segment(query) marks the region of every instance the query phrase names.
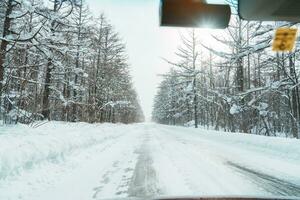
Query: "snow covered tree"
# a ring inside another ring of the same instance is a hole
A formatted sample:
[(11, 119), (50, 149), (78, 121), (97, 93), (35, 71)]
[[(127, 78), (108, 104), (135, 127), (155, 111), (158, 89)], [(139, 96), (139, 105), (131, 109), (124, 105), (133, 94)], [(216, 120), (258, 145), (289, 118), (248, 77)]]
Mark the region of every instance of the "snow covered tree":
[(42, 0), (25, 0), (21, 1), (11, 0), (1, 1), (0, 13), (1, 17), (0, 31), (1, 35), (0, 73), (1, 117), (5, 123), (29, 123), (35, 120), (47, 119), (52, 120), (99, 122), (120, 122), (129, 123), (143, 121), (144, 119), (137, 95), (132, 85), (127, 60), (126, 49), (113, 27), (103, 15), (95, 21), (83, 0), (74, 0), (61, 1), (57, 0), (46, 2)]
[[(271, 136), (284, 135), (287, 137), (299, 138), (300, 112), (299, 83), (299, 43), (294, 52), (275, 53), (271, 51), (271, 44), (275, 29), (279, 27), (297, 27), (299, 24), (282, 22), (249, 22), (241, 19), (234, 12), (229, 26), (221, 35), (211, 35), (219, 44), (221, 48), (215, 48), (208, 46), (200, 41), (202, 47), (201, 52), (201, 57), (196, 63), (196, 70), (189, 73), (185, 70), (182, 70), (182, 66), (189, 66), (182, 62), (176, 62), (172, 63), (174, 72), (170, 71), (166, 75), (154, 100), (153, 120), (160, 123), (174, 124), (168, 121), (169, 110), (190, 110), (189, 104), (180, 103), (179, 105), (175, 104), (175, 108), (171, 108), (159, 102), (171, 102), (173, 97), (166, 94), (173, 89), (173, 85), (181, 85), (186, 88), (190, 86), (184, 86), (183, 82), (188, 81), (191, 74), (197, 74), (195, 84), (197, 100), (197, 116), (198, 122), (201, 126), (212, 127), (232, 132), (240, 132), (257, 134)], [(166, 84), (174, 73), (181, 79), (174, 80), (174, 84)], [(181, 90), (176, 87), (175, 101), (180, 101), (180, 96)], [(189, 122), (188, 117), (184, 117), (182, 122), (177, 121), (175, 124), (186, 124)], [(187, 60), (189, 58), (183, 50), (178, 56)], [(230, 1), (234, 9), (237, 1)], [(201, 29), (196, 36), (201, 39)], [(183, 45), (188, 44), (184, 40)]]
[(170, 64), (177, 68), (176, 73), (172, 75), (174, 76), (181, 77), (181, 79), (183, 79), (182, 83), (188, 85), (186, 86), (190, 88), (190, 93), (187, 93), (187, 96), (192, 95), (193, 109), (193, 116), (194, 124), (195, 128), (198, 128), (199, 121), (198, 120), (198, 98), (197, 81), (197, 77), (200, 73), (199, 69), (198, 69), (200, 64), (199, 59), (200, 54), (199, 49), (197, 47), (199, 44), (195, 30), (190, 30), (192, 31), (188, 32), (187, 36), (182, 36), (182, 42), (183, 46), (179, 48), (177, 53), (175, 54), (179, 57), (179, 61), (175, 62), (166, 61)]

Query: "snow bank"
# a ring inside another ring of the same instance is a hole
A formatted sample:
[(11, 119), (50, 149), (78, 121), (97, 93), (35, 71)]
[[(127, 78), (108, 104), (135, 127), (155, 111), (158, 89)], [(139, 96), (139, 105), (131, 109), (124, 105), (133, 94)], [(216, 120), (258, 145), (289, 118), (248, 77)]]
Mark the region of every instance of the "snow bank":
[(226, 132), (220, 131), (208, 130), (203, 127), (198, 129), (191, 128), (164, 126), (167, 128), (173, 130), (173, 133), (176, 134), (184, 135), (185, 138), (192, 139), (197, 139), (206, 140), (209, 144), (214, 143), (217, 145), (222, 146), (239, 148), (241, 150), (250, 150), (253, 152), (264, 154), (270, 154), (277, 157), (283, 157), (290, 160), (300, 161), (300, 140), (291, 138), (273, 137), (264, 136), (251, 134), (239, 133)]
[(25, 125), (9, 126), (0, 126), (0, 180), (10, 176), (19, 174), (21, 171), (33, 168), (46, 162), (62, 162), (67, 154), (75, 153), (77, 150), (98, 144), (110, 138), (117, 137), (120, 132), (117, 134), (112, 129), (113, 125), (107, 124), (100, 125), (98, 124), (93, 125), (84, 123), (73, 123), (51, 122), (37, 128), (32, 128)]
[(300, 160), (300, 140), (288, 138), (272, 137), (258, 135), (239, 133), (222, 132), (214, 131), (209, 131), (205, 130), (205, 137), (213, 141), (221, 143), (225, 145), (238, 148), (241, 150), (250, 150), (253, 152), (264, 154), (267, 154), (278, 157), (282, 157), (286, 159), (293, 160), (297, 161)]

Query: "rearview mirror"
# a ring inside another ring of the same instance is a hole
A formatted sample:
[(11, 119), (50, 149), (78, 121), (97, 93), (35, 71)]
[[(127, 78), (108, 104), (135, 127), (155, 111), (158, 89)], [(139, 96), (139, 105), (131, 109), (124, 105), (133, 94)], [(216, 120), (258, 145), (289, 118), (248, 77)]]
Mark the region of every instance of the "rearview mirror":
[(223, 29), (228, 27), (229, 22), (231, 14), (231, 10), (229, 5), (206, 4), (201, 0), (161, 0), (160, 5), (160, 25), (163, 26), (188, 27), (212, 28)]
[(238, 3), (238, 11), (241, 18), (246, 20), (263, 21), (280, 21), (299, 22), (300, 20), (300, 1), (298, 0), (239, 0)]

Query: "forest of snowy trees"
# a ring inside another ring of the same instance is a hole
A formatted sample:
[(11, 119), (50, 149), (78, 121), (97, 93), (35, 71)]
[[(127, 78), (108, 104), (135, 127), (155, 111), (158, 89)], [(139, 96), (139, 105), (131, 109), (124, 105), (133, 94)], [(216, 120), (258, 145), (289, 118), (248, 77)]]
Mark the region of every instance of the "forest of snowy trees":
[(0, 7), (0, 118), (5, 123), (29, 123), (33, 121), (47, 119), (51, 120), (96, 122), (116, 122), (129, 123), (143, 121), (143, 116), (139, 101), (130, 76), (125, 46), (112, 26), (103, 14), (96, 18), (92, 17), (86, 5), (84, 0), (0, 0)]
[(216, 48), (204, 44), (201, 35), (201, 30), (188, 30), (182, 36), (181, 45), (176, 53), (178, 61), (166, 60), (166, 65), (171, 65), (172, 69), (164, 75), (155, 99), (152, 117), (155, 122), (174, 125), (188, 125), (199, 126), (233, 132), (240, 132), (272, 136), (279, 135), (289, 137), (299, 138), (300, 120), (299, 76), (300, 62), (299, 45), (293, 52), (277, 53), (271, 51), (271, 45), (276, 27), (297, 27), (299, 24), (290, 24), (282, 22), (250, 22), (242, 20), (234, 13), (231, 18), (230, 26), (220, 35), (212, 35), (213, 39), (220, 45)]

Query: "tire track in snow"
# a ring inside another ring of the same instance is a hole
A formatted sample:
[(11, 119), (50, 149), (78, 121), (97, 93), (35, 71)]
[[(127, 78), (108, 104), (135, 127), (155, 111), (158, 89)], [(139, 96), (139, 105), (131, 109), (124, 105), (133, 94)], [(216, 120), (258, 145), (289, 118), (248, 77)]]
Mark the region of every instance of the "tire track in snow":
[(106, 171), (104, 175), (102, 177), (100, 183), (97, 187), (94, 188), (94, 191), (93, 198), (96, 199), (99, 197), (101, 198), (101, 193), (109, 187), (114, 189), (111, 192), (118, 196), (127, 196), (127, 192), (129, 183), (133, 173), (133, 168), (129, 166), (132, 165), (133, 160), (129, 160), (125, 161), (115, 161), (112, 166), (110, 170)]
[[(192, 194), (197, 195), (212, 195), (210, 194), (219, 195), (217, 194), (223, 195), (225, 194), (230, 195), (255, 194), (253, 191), (259, 191), (259, 188), (250, 181), (243, 179), (223, 163), (227, 160), (223, 160), (219, 155), (217, 155), (204, 143), (197, 141), (198, 145), (193, 141), (186, 140), (184, 135), (180, 136), (167, 129), (163, 128), (159, 130), (162, 134), (158, 136), (160, 141), (166, 141), (161, 144), (169, 154), (170, 159), (175, 167), (178, 169), (180, 176), (184, 177), (185, 184), (190, 188)], [(232, 184), (228, 184), (229, 179)]]
[(122, 146), (116, 147), (120, 153), (114, 156), (112, 162), (105, 167), (101, 174), (102, 174), (98, 186), (94, 187), (93, 192), (93, 199), (101, 199), (106, 196), (109, 197), (113, 196), (122, 197), (127, 197), (130, 185), (134, 176), (136, 164), (138, 160), (138, 150), (143, 142), (143, 137), (138, 130), (134, 130), (134, 131), (130, 133), (130, 138), (125, 139), (129, 142), (124, 142), (118, 141)]
[[(183, 154), (181, 147), (176, 144), (174, 144), (174, 140), (177, 140), (178, 138), (166, 136), (167, 131), (161, 129), (157, 129), (159, 130), (153, 131), (153, 135), (158, 144), (159, 151), (163, 159), (165, 164), (167, 164), (168, 169), (167, 174), (161, 174), (160, 168), (157, 166), (156, 168), (160, 174), (166, 177), (158, 177), (163, 179), (167, 177), (169, 182), (165, 182), (164, 180), (160, 181), (168, 185), (163, 185), (160, 187), (165, 188), (164, 195), (170, 194), (182, 195), (195, 193), (199, 188), (190, 179), (189, 181), (188, 167), (191, 164), (188, 162), (182, 162), (187, 160), (186, 154)], [(178, 189), (174, 190), (173, 185), (173, 184), (177, 187), (181, 188), (182, 191), (178, 191)], [(172, 179), (169, 179), (171, 175)], [(179, 194), (175, 192), (180, 192)]]
[(278, 177), (273, 176), (260, 172), (251, 169), (232, 162), (227, 162), (227, 164), (233, 168), (243, 176), (244, 176), (249, 179), (255, 184), (262, 188), (266, 191), (273, 195), (298, 196), (300, 196), (300, 186), (282, 179), (276, 178)]
[[(174, 148), (169, 148), (168, 144), (162, 142), (163, 140), (160, 136), (159, 138), (156, 134), (156, 140), (159, 141), (159, 145), (161, 149), (161, 151), (165, 153), (168, 152), (166, 158), (170, 161), (172, 167), (175, 168), (176, 174), (177, 172), (176, 176), (181, 176), (184, 183), (183, 183), (187, 188), (190, 192), (195, 191), (196, 186), (188, 180), (186, 172), (176, 163), (176, 158), (170, 153), (169, 152), (173, 152), (174, 150)], [(178, 155), (175, 157), (178, 157), (180, 151), (179, 150), (176, 154)], [(177, 150), (180, 148), (176, 147), (176, 151)], [(164, 186), (167, 187), (169, 186)]]
[(135, 152), (140, 156), (138, 156), (138, 160), (135, 167), (133, 176), (131, 180), (130, 186), (128, 190), (128, 193), (129, 197), (153, 197), (157, 196), (162, 193), (161, 192), (157, 185), (157, 175), (155, 170), (153, 166), (153, 159), (150, 153), (149, 144), (150, 140), (152, 140), (152, 139), (149, 134), (146, 134), (143, 143), (138, 151)]
[[(279, 178), (275, 176), (264, 173), (249, 167), (246, 167), (236, 163), (232, 162), (229, 156), (224, 154), (220, 151), (216, 154), (214, 151), (210, 153), (210, 148), (206, 148), (204, 153), (223, 162), (219, 165), (228, 165), (224, 167), (230, 168), (234, 172), (238, 172), (241, 177), (246, 180), (244, 182), (249, 182), (256, 187), (258, 192), (274, 195), (289, 196), (300, 196), (300, 185), (295, 184), (287, 181), (283, 178)], [(183, 137), (178, 137), (178, 135), (174, 137), (179, 143), (186, 144), (185, 150), (192, 150), (192, 149), (196, 150), (199, 146), (203, 145), (207, 146), (205, 143), (201, 144), (198, 139), (196, 143), (196, 141), (190, 141)], [(170, 137), (171, 133), (167, 130), (165, 130)], [(201, 148), (198, 148), (200, 153)], [(237, 175), (233, 174), (233, 177)]]

